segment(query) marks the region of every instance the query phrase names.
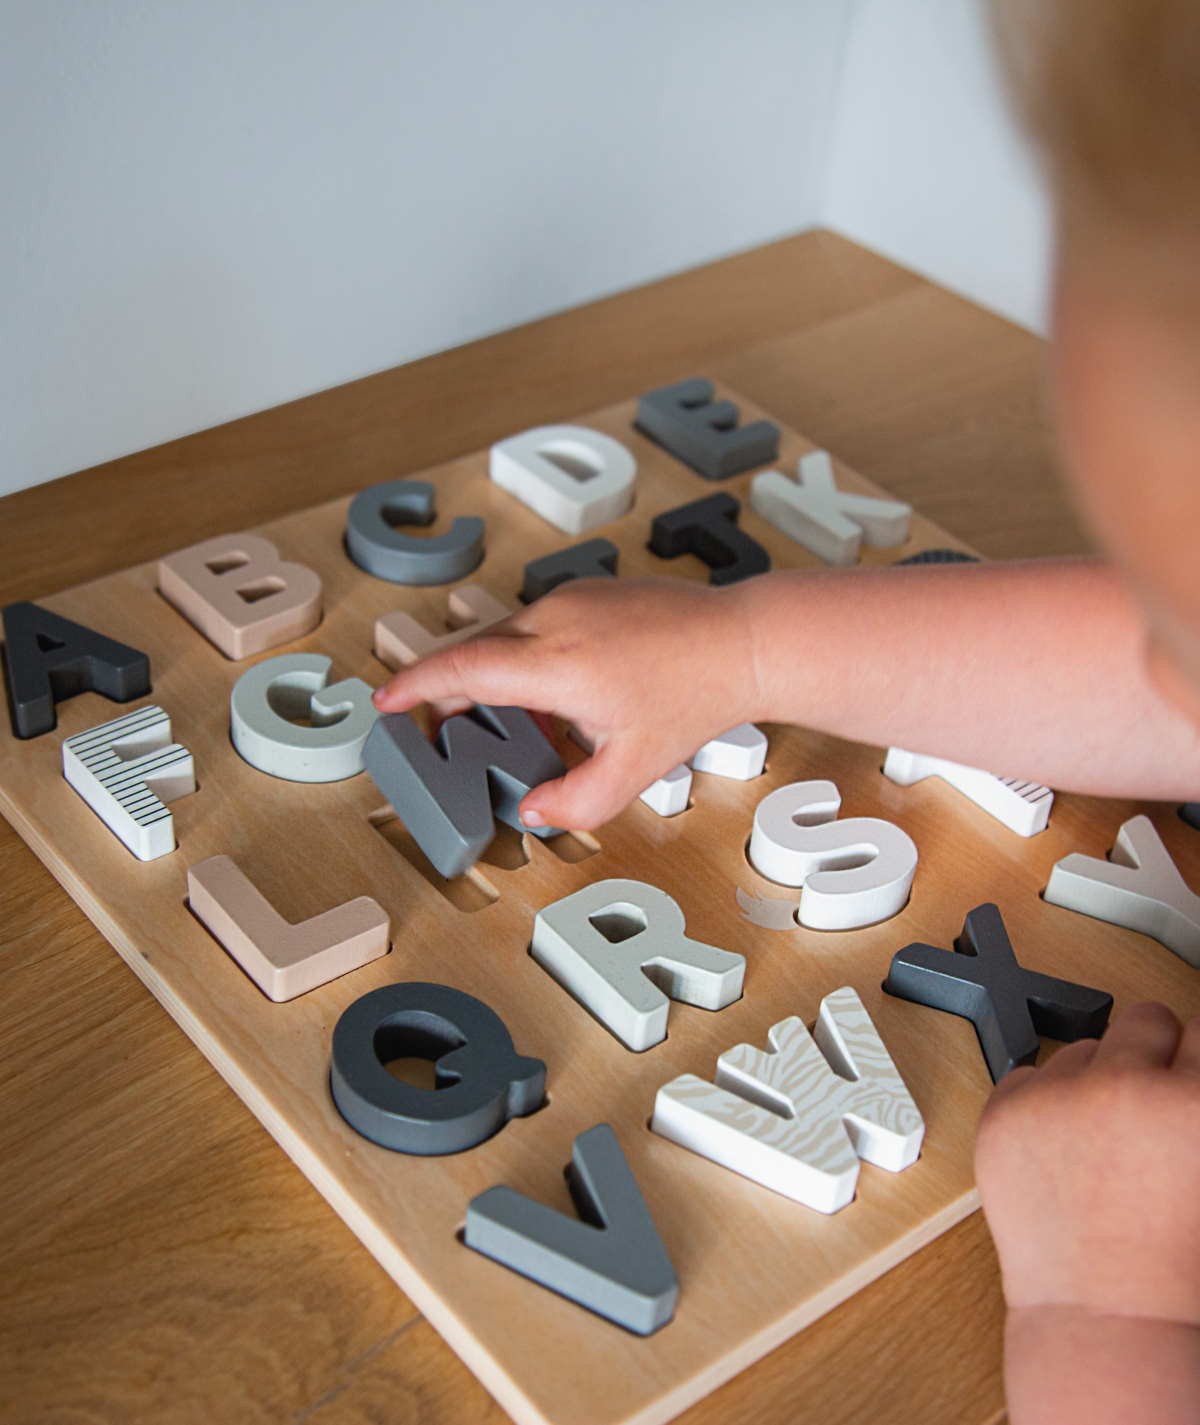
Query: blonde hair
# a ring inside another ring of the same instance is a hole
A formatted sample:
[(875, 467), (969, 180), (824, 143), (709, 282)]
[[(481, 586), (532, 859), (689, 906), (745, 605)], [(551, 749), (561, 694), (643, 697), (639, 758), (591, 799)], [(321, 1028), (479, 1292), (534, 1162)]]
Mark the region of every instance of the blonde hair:
[(994, 24), (1017, 109), (1040, 147), (1060, 207), (1122, 223), (1151, 221), (1200, 234), (1200, 0), (991, 0)]

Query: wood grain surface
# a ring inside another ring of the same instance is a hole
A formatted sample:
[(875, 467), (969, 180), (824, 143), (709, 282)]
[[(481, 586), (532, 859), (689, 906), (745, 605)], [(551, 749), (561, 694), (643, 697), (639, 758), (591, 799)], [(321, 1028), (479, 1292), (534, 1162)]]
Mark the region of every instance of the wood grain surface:
[[(500, 1416), (491, 1403), (149, 999), (13, 835), (0, 839), (5, 985), (1, 1046), (8, 1089), (0, 1102), (4, 1293), (0, 1412), (15, 1420), (469, 1420)], [(694, 369), (728, 379), (993, 556), (1084, 548), (1055, 481), (1038, 390), (1039, 345), (1028, 336), (831, 235), (813, 233), (11, 498), (0, 505), (0, 579), (6, 599), (35, 596), (186, 542), (420, 467), (492, 438)], [(997, 1415), (999, 1296), (987, 1235), (975, 1216), (688, 1413), (688, 1420), (885, 1419), (984, 1421)], [(951, 1343), (930, 1321), (954, 1321)]]

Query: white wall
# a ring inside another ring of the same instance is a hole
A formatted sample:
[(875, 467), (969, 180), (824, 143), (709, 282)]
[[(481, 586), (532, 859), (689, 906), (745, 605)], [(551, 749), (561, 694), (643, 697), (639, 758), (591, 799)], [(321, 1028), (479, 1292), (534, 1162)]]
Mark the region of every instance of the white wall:
[(1036, 330), (1044, 330), (1049, 232), (1045, 205), (1030, 158), (1003, 103), (989, 45), (981, 0), (861, 0), (852, 30), (840, 90), (823, 212), (827, 224)]
[(818, 222), (838, 67), (855, 4), (828, 0), (251, 0), (0, 0), (0, 490), (37, 482), (506, 327)]
[(976, 0), (316, 0), (0, 0), (0, 492), (36, 482), (369, 373), (818, 222), (831, 226), (1031, 326), (1043, 325), (1047, 237), (1044, 203), (998, 92)]

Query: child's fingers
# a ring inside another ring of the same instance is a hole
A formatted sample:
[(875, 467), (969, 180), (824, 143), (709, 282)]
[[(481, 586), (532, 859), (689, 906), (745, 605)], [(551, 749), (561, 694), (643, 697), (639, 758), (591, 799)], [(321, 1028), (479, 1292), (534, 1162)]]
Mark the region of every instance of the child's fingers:
[(530, 716), (548, 741), (555, 743), (559, 735), (554, 715), (533, 709), (527, 709)]
[(1044, 1080), (1069, 1078), (1077, 1075), (1090, 1065), (1099, 1046), (1099, 1041), (1092, 1039), (1082, 1039), (1063, 1047), (1050, 1057), (1038, 1070), (1038, 1077)]
[(534, 640), (510, 636), (485, 636), (452, 646), (399, 672), (373, 694), (375, 706), (382, 712), (406, 711), (423, 702), (443, 703), (548, 706), (542, 697), (545, 678), (539, 663), (531, 654), (530, 646)]
[(1029, 1082), (1034, 1075), (1042, 1072), (1029, 1065), (1021, 1065), (1009, 1072), (994, 1085), (985, 1108), (985, 1112), (1002, 1099), (1007, 1099), (1016, 1091)]
[(1145, 1002), (1130, 1007), (1117, 1017), (1097, 1046), (1093, 1061), (1096, 1068), (1108, 1070), (1129, 1068), (1164, 1067), (1170, 1063), (1180, 1042), (1181, 1027), (1177, 1018), (1165, 1005), (1155, 1002)]
[(528, 825), (548, 825), (574, 830), (591, 830), (612, 819), (638, 794), (641, 789), (628, 767), (611, 747), (601, 749), (561, 777), (542, 784), (527, 795), (521, 805), (521, 818)]

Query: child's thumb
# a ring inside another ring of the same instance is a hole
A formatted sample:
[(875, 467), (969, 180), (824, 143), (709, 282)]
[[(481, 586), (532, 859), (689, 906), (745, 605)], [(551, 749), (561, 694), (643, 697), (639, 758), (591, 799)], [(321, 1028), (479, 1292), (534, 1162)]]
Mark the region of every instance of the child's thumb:
[(639, 783), (639, 771), (609, 745), (601, 749), (561, 777), (541, 784), (525, 797), (520, 806), (521, 820), (528, 826), (549, 826), (570, 830), (591, 830), (609, 821), (627, 806), (653, 778), (652, 772)]

